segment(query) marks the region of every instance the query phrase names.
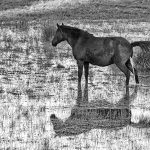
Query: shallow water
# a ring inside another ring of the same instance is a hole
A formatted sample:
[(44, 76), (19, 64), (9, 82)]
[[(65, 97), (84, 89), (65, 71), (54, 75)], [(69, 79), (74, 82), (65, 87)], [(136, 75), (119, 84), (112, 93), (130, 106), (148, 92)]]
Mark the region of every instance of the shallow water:
[[(52, 47), (50, 42), (47, 42), (42, 40), (42, 33), (43, 25), (51, 24), (51, 29), (52, 27), (50, 41), (51, 41), (54, 31), (53, 32), (55, 22), (50, 21), (29, 22), (12, 25), (11, 23), (6, 26), (2, 25), (0, 29), (0, 47), (1, 51), (0, 56), (0, 95), (1, 99), (0, 106), (0, 149), (45, 149), (108, 149), (116, 149), (120, 150), (129, 149), (143, 149), (147, 150), (150, 144), (149, 139), (150, 132), (149, 127), (146, 127), (139, 121), (143, 119), (145, 124), (148, 124), (150, 119), (150, 99), (150, 76), (139, 70), (140, 80), (140, 85), (136, 87), (133, 75), (131, 75), (129, 91), (130, 93), (128, 107), (131, 111), (131, 121), (137, 125), (128, 125), (120, 129), (117, 128), (113, 129), (93, 128), (88, 130), (88, 132), (72, 136), (55, 136), (54, 126), (50, 119), (51, 114), (55, 114), (60, 119), (65, 122), (67, 120), (75, 106), (77, 97), (77, 67), (70, 48), (66, 42), (62, 43), (55, 48)], [(99, 67), (90, 65), (89, 82), (89, 90), (88, 88), (89, 102), (88, 107), (112, 108), (117, 104), (121, 107), (123, 102), (126, 102), (125, 78), (122, 72), (114, 65), (107, 67)], [(96, 21), (88, 24), (84, 23), (80, 24), (73, 20), (70, 22), (65, 22), (88, 30), (96, 35), (111, 36), (112, 34), (126, 37), (129, 41), (140, 40), (147, 40), (149, 36), (144, 34), (149, 24), (143, 23), (143, 30), (139, 29), (139, 25), (135, 22), (122, 22), (116, 21), (115, 23), (104, 21), (106, 22), (100, 22)], [(84, 89), (84, 76), (82, 77), (82, 89)], [(140, 35), (136, 36), (139, 30)]]

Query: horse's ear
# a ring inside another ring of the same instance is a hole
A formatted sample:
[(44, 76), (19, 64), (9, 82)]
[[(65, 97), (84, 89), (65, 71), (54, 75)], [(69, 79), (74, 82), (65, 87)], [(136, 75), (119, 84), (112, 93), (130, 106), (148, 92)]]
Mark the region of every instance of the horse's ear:
[(63, 26), (64, 26), (63, 22), (62, 25)]
[(57, 22), (57, 26), (59, 29), (60, 26)]
[(58, 29), (62, 32), (61, 26), (57, 23), (57, 25)]

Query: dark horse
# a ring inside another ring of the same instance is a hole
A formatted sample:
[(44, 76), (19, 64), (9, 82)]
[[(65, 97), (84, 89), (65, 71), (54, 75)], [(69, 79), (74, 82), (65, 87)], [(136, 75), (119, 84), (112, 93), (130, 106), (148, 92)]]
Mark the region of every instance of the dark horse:
[(88, 87), (88, 79), (89, 63), (95, 65), (102, 66), (107, 66), (112, 64), (116, 64), (117, 67), (125, 74), (126, 78), (126, 85), (130, 84), (129, 83), (130, 75), (130, 70), (135, 76), (135, 80), (138, 85), (139, 82), (137, 72), (135, 68), (133, 67), (132, 62), (133, 49), (132, 47), (137, 45), (131, 45), (125, 38), (121, 37), (96, 37), (91, 34), (87, 32), (77, 28), (64, 25), (65, 24), (59, 25), (57, 23), (57, 30), (54, 37), (52, 41), (52, 45), (55, 46), (61, 42), (63, 41), (67, 41), (68, 43), (72, 48), (74, 58), (77, 60), (78, 70), (78, 98), (82, 98), (81, 85), (81, 79), (83, 71), (83, 67), (84, 65), (85, 77), (85, 87)]

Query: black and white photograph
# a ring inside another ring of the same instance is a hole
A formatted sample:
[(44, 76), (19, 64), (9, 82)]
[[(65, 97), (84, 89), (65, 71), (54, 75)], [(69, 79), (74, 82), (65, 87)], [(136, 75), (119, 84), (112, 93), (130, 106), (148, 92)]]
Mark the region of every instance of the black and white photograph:
[(0, 0), (0, 150), (150, 150), (150, 0)]

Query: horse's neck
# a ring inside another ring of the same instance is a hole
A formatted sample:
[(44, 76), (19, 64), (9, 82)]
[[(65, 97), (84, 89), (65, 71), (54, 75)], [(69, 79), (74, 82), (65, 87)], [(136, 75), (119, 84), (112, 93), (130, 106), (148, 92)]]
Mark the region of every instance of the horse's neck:
[(76, 39), (70, 36), (68, 36), (67, 39), (68, 44), (73, 48), (74, 48), (76, 44), (78, 39)]
[(67, 41), (69, 45), (73, 48), (74, 48), (77, 42), (77, 39), (71, 38), (68, 37)]
[(74, 48), (79, 38), (77, 37), (73, 37), (75, 36), (70, 33), (65, 33), (66, 40), (71, 47)]

